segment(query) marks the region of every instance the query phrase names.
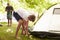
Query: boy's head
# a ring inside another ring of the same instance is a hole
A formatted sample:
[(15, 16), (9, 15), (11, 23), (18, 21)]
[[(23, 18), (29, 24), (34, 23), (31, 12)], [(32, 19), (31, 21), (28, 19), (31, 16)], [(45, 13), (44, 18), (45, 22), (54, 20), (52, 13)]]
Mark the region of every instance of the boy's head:
[(34, 22), (35, 20), (35, 15), (31, 15), (27, 18), (31, 21)]

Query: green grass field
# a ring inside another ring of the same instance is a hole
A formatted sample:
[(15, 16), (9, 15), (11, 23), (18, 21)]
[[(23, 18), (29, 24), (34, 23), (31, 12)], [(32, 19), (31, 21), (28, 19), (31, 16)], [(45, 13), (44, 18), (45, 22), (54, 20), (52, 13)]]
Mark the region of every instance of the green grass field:
[(16, 39), (15, 36), (16, 28), (17, 24), (12, 24), (12, 26), (10, 27), (7, 26), (7, 23), (4, 22), (0, 23), (4, 26), (0, 26), (0, 40), (40, 40), (37, 38), (33, 38), (35, 37), (30, 38), (23, 35), (21, 35), (21, 28), (19, 31), (18, 35), (20, 38), (21, 39)]
[(50, 40), (48, 39), (41, 39), (31, 36), (30, 38), (23, 35), (21, 35), (21, 28), (19, 31), (18, 35), (20, 38), (21, 39), (16, 39), (15, 36), (16, 28), (17, 24), (12, 24), (12, 26), (10, 27), (8, 27), (6, 22), (4, 22), (0, 23), (4, 26), (0, 26), (0, 40)]

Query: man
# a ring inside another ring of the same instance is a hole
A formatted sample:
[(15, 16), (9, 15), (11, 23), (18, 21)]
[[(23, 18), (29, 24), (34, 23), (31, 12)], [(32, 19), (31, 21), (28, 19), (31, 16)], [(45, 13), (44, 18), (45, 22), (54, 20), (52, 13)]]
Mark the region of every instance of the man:
[(5, 9), (6, 12), (7, 10), (7, 16), (8, 22), (8, 26), (11, 26), (12, 24), (12, 15), (13, 7), (8, 4), (10, 3), (7, 3), (7, 5)]
[(22, 30), (22, 33), (28, 35), (28, 22), (30, 21), (34, 22), (35, 20), (35, 15), (30, 13), (24, 9), (21, 9), (21, 8), (15, 12), (13, 12), (13, 16), (15, 17), (18, 22), (18, 24), (15, 36), (17, 39), (18, 35), (18, 32), (20, 28), (21, 24), (23, 28)]

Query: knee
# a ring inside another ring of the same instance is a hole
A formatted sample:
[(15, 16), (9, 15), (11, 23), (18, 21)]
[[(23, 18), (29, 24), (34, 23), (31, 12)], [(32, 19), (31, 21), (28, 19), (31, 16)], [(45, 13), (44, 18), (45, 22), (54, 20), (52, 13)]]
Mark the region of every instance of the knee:
[(19, 20), (19, 23), (23, 23), (23, 20)]

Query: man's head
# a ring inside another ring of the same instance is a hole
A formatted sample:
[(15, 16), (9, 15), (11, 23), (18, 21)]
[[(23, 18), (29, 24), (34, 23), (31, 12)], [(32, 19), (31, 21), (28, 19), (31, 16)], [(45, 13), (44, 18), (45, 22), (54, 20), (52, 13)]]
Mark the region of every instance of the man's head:
[(35, 20), (35, 15), (31, 15), (27, 18), (31, 21), (34, 22)]
[(6, 4), (9, 6), (9, 3)]

